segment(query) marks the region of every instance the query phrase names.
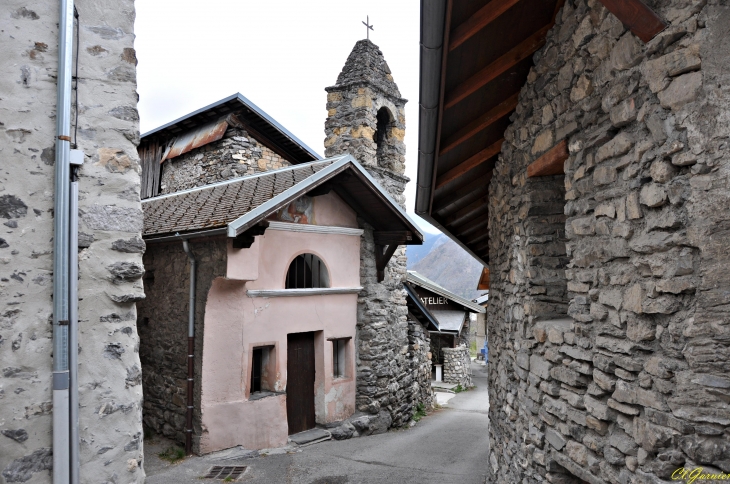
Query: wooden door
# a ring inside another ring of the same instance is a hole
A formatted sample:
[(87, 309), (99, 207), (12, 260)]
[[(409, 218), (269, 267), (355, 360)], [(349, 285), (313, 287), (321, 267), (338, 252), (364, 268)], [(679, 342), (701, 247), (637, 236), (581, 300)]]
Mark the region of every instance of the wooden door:
[(295, 434), (316, 427), (314, 395), (315, 371), (314, 338), (314, 332), (296, 333), (287, 335), (287, 415), (289, 435)]

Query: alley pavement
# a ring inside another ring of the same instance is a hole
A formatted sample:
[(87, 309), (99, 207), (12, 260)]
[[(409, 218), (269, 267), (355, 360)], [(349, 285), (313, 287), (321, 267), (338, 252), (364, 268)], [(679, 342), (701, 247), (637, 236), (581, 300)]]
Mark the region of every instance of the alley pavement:
[(475, 389), (457, 394), (442, 408), (431, 413), (412, 428), (390, 431), (384, 434), (341, 441), (331, 440), (303, 447), (292, 447), (272, 451), (267, 455), (246, 458), (244, 452), (229, 451), (198, 457), (187, 458), (175, 464), (168, 464), (156, 455), (163, 449), (153, 443), (146, 445), (146, 484), (172, 484), (214, 482), (223, 482), (203, 478), (213, 466), (246, 466), (246, 470), (235, 482), (249, 483), (326, 484), (416, 483), (421, 484), (485, 484), (488, 461), (488, 400), (486, 367), (473, 362), (472, 367)]

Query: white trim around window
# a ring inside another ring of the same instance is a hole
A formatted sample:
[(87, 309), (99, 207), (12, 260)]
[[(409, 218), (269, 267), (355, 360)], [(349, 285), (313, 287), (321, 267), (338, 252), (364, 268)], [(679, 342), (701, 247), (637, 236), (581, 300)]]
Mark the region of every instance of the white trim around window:
[(247, 293), (248, 297), (295, 297), (317, 295), (350, 294), (357, 294), (364, 288), (360, 287), (339, 287), (335, 288), (318, 288), (296, 289), (284, 289), (262, 290), (248, 290)]
[(272, 230), (296, 232), (301, 232), (327, 234), (333, 234), (355, 236), (361, 236), (365, 232), (361, 229), (344, 227), (311, 225), (307, 224), (299, 224), (274, 221), (270, 221), (267, 230)]

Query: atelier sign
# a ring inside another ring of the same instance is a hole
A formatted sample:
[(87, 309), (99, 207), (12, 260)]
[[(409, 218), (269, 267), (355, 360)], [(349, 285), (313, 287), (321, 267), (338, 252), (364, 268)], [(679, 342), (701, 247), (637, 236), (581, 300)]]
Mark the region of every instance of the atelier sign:
[(422, 303), (430, 305), (441, 305), (448, 304), (448, 302), (447, 298), (443, 297), (421, 297), (421, 299)]

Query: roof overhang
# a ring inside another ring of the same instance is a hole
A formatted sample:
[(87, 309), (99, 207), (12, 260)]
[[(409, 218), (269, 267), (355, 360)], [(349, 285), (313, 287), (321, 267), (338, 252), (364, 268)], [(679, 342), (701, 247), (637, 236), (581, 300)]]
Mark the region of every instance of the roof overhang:
[(415, 212), (438, 228), (483, 264), (488, 265), (489, 255), (488, 208), (488, 186), (511, 114), (517, 105), (517, 98), (532, 65), (532, 56), (542, 45), (564, 0), (477, 0), (469, 2), (458, 2), (451, 0), (422, 0), (419, 117), (419, 153)]
[(412, 285), (420, 287), (446, 298), (460, 306), (464, 307), (466, 311), (478, 313), (485, 313), (485, 308), (475, 303), (453, 293), (435, 283), (414, 271), (408, 271), (406, 281)]

